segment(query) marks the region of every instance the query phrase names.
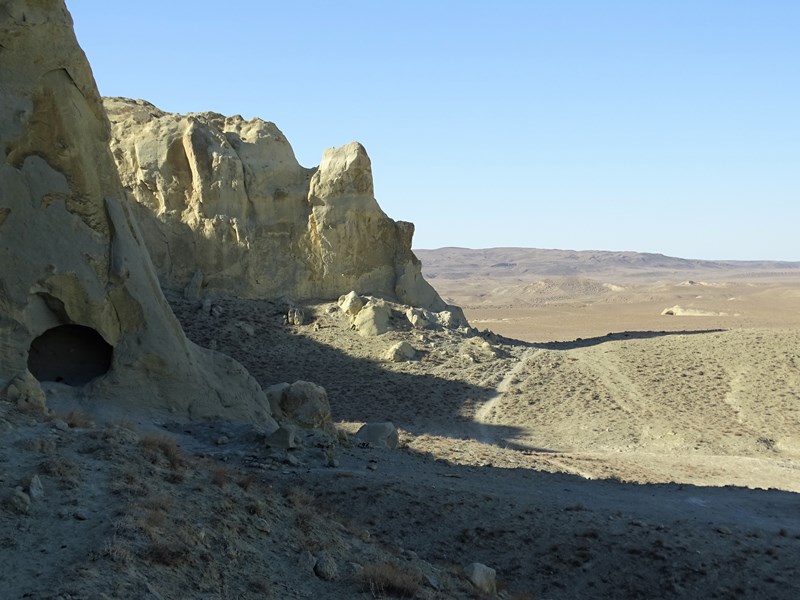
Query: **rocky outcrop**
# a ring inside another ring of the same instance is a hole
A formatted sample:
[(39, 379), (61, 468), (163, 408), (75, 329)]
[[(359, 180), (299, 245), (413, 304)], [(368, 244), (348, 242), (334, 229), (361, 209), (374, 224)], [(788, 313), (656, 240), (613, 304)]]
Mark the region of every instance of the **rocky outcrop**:
[[(99, 408), (166, 409), (184, 415), (255, 419), (273, 425), (264, 393), (240, 365), (224, 355), (203, 350), (188, 341), (160, 291), (156, 273), (142, 242), (143, 235), (134, 222), (108, 146), (110, 129), (89, 65), (74, 36), (71, 17), (62, 1), (32, 2), (9, 0), (0, 4), (0, 391), (10, 382), (30, 381), (28, 370), (40, 381), (45, 379), (81, 387), (81, 398)], [(15, 383), (4, 394), (23, 396), (20, 386)]]
[(287, 140), (274, 124), (257, 119), (246, 121), (241, 116), (226, 117), (217, 113), (168, 114), (141, 100), (108, 98), (104, 101), (112, 126), (112, 149), (123, 183), (136, 208), (144, 238), (164, 286), (174, 289), (197, 288), (198, 272), (202, 290), (265, 298), (289, 296), (296, 300), (333, 299), (351, 290), (437, 311), (445, 310), (445, 303), (421, 275), (419, 262), (411, 250), (413, 224), (388, 219), (374, 197), (371, 163), (365, 148), (356, 142), (325, 151), (318, 169), (300, 167)]

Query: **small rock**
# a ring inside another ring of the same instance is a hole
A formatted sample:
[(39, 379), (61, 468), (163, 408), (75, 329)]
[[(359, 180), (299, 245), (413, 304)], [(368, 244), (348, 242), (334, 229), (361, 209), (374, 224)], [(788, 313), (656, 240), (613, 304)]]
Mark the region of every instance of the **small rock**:
[(406, 341), (402, 341), (395, 344), (388, 349), (384, 356), (385, 360), (392, 362), (402, 362), (415, 359), (416, 351), (412, 345)]
[(297, 447), (296, 438), (296, 431), (295, 427), (289, 424), (284, 424), (277, 429), (276, 431), (266, 438), (266, 444), (271, 447), (276, 448), (289, 449)]
[(6, 503), (9, 508), (18, 513), (22, 514), (26, 514), (30, 511), (31, 499), (29, 495), (24, 492), (22, 488), (18, 487), (7, 497)]
[(263, 518), (257, 518), (254, 525), (257, 530), (267, 534), (271, 534), (271, 528), (268, 522)]
[(216, 444), (219, 445), (224, 445), (229, 444), (230, 440), (227, 436), (223, 435), (216, 440)]
[(29, 371), (25, 370), (12, 378), (5, 389), (5, 394), (7, 399), (18, 406), (34, 410), (40, 413), (46, 413), (47, 411), (45, 395), (38, 381)]
[(371, 446), (379, 448), (388, 448), (392, 449), (397, 448), (399, 441), (399, 435), (393, 423), (389, 422), (378, 422), (376, 423), (367, 423), (362, 426), (355, 435), (356, 439), (369, 443)]
[(304, 551), (300, 557), (300, 562), (301, 566), (304, 571), (313, 572), (317, 562), (317, 560), (310, 551)]
[(338, 568), (335, 561), (327, 551), (322, 551), (316, 560), (316, 563), (313, 569), (315, 574), (318, 577), (326, 581), (334, 581), (338, 579)]
[(84, 521), (88, 520), (88, 516), (86, 512), (81, 510), (75, 510), (72, 515), (75, 520)]
[(40, 479), (38, 475), (33, 475), (30, 479), (28, 486), (28, 493), (31, 499), (36, 500), (44, 496), (44, 490)]
[(385, 333), (389, 330), (389, 323), (391, 311), (387, 306), (380, 304), (368, 304), (359, 311), (354, 320), (353, 324), (357, 332), (364, 337), (369, 337), (381, 335)]
[(361, 310), (364, 305), (364, 303), (360, 296), (354, 291), (352, 291), (347, 294), (340, 297), (338, 303), (339, 308), (346, 314), (353, 317)]
[(301, 309), (297, 308), (290, 308), (287, 314), (287, 323), (290, 325), (301, 326), (306, 323), (306, 318), (305, 313)]
[(465, 573), (469, 581), (480, 591), (486, 594), (493, 595), (496, 593), (496, 571), (481, 563), (475, 562), (468, 565), (465, 569)]
[(440, 590), (441, 585), (438, 579), (432, 575), (428, 574), (423, 574), (423, 579), (428, 586), (435, 590)]
[(372, 463), (371, 463), (367, 465), (367, 469), (372, 471), (376, 471), (378, 468), (376, 464)]
[(248, 323), (240, 321), (235, 324), (249, 337), (254, 337), (256, 332), (254, 326)]
[(293, 383), (282, 396), (280, 403), (280, 407), (284, 415), (304, 427), (322, 427), (331, 421), (331, 410), (326, 391), (323, 387), (310, 382), (300, 380)]
[(299, 459), (293, 455), (291, 454), (287, 454), (285, 458), (284, 462), (290, 466), (297, 467), (301, 464)]
[(55, 419), (51, 424), (56, 430), (64, 432), (69, 431), (69, 425), (64, 421), (60, 419)]
[(405, 312), (406, 317), (414, 329), (425, 329), (431, 327), (431, 319), (432, 315), (426, 310), (417, 308), (410, 308)]

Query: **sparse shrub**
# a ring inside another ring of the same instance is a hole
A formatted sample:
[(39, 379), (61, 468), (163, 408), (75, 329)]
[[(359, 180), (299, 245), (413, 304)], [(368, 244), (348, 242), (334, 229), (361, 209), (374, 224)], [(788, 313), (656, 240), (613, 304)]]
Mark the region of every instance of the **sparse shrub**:
[(71, 488), (77, 486), (79, 482), (80, 467), (75, 463), (61, 456), (53, 456), (42, 461), (39, 465), (40, 472), (58, 479), (66, 486)]
[(114, 535), (110, 540), (107, 540), (104, 547), (103, 554), (113, 562), (123, 565), (128, 565), (131, 561), (132, 555), (127, 545)]
[(173, 469), (178, 469), (185, 463), (184, 458), (180, 449), (176, 442), (172, 437), (162, 434), (151, 434), (141, 438), (139, 445), (145, 451), (152, 463), (157, 462), (159, 452), (167, 459)]
[(79, 428), (90, 429), (94, 428), (95, 424), (87, 413), (80, 411), (71, 411), (65, 419), (70, 428)]
[(183, 471), (174, 470), (170, 471), (166, 477), (166, 481), (170, 483), (177, 484), (184, 483), (186, 476)]
[(16, 445), (25, 450), (31, 451), (43, 454), (51, 454), (55, 453), (57, 446), (55, 439), (38, 437), (36, 438), (26, 438), (16, 442)]
[(231, 477), (230, 471), (224, 466), (218, 463), (215, 463), (211, 465), (209, 470), (212, 484), (213, 484), (219, 487), (224, 487), (224, 485), (230, 481)]
[(184, 563), (188, 560), (188, 552), (185, 548), (176, 544), (158, 542), (154, 542), (149, 545), (144, 554), (144, 558), (151, 562), (168, 566), (177, 566)]
[(267, 598), (272, 597), (272, 589), (269, 580), (261, 577), (251, 577), (248, 581), (247, 587), (249, 591), (259, 595), (261, 597), (265, 597)]
[(245, 509), (248, 514), (255, 516), (263, 516), (264, 512), (265, 512), (263, 503), (257, 499), (254, 499), (246, 504)]
[(404, 569), (392, 563), (365, 564), (360, 575), (363, 589), (371, 594), (373, 598), (382, 598), (388, 596), (404, 598), (413, 598), (420, 590), (420, 583), (418, 575), (410, 570)]
[(249, 473), (240, 478), (237, 482), (237, 484), (243, 491), (247, 492), (250, 488), (254, 484), (258, 483), (258, 479), (255, 474)]
[(301, 487), (297, 486), (290, 487), (285, 495), (290, 504), (294, 508), (299, 508), (308, 507), (314, 505), (316, 500), (313, 494)]

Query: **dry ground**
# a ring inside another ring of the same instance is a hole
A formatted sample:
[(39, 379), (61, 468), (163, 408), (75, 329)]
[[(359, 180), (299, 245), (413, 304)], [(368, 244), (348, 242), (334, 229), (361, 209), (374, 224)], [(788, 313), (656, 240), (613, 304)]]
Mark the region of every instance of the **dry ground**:
[[(411, 330), (398, 321), (395, 330), (376, 338), (359, 337), (333, 303), (304, 306), (309, 325), (284, 326), (285, 304), (217, 297), (222, 314), (214, 317), (173, 293), (168, 296), (191, 339), (235, 356), (264, 385), (306, 379), (326, 386), (341, 436), (334, 448), (338, 467), (328, 467), (329, 441), (307, 431), (303, 448), (287, 452), (269, 449), (254, 425), (137, 420), (89, 426), (93, 398), (82, 407), (90, 416), (70, 419), (54, 385), (48, 399), (62, 420), (25, 415), (1, 401), (0, 477), (6, 494), (38, 473), (46, 493), (25, 514), (0, 509), (0, 581), (8, 598), (391, 598), (393, 590), (364, 584), (363, 571), (390, 564), (410, 578), (406, 592), (419, 598), (481, 598), (463, 577), (462, 566), (476, 560), (497, 568), (502, 598), (799, 598), (796, 570), (800, 560), (800, 401), (798, 309), (800, 285), (784, 275), (745, 279), (633, 278), (626, 276), (595, 279), (573, 274), (515, 283), (503, 303), (485, 300), (479, 280), (455, 282), (450, 290), (443, 275), (433, 280), (446, 295), (460, 290), (473, 326), (498, 332)], [(359, 447), (347, 437), (364, 421), (391, 420), (401, 428), (402, 448), (393, 451)], [(386, 349), (402, 339), (417, 348), (417, 360), (392, 364), (381, 359)], [(662, 309), (674, 306), (716, 314), (703, 316), (661, 316)], [(313, 561), (335, 565), (336, 578), (314, 573)]]

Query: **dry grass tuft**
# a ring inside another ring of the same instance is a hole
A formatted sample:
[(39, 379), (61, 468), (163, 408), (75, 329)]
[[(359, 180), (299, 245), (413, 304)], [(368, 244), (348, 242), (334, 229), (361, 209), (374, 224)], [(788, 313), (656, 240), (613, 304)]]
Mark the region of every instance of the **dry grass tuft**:
[(210, 475), (212, 484), (213, 484), (219, 487), (224, 487), (231, 479), (231, 474), (228, 468), (218, 463), (214, 463), (209, 468)]
[(130, 563), (132, 559), (132, 554), (128, 546), (115, 535), (109, 540), (107, 540), (103, 550), (103, 555), (107, 557), (113, 562), (123, 565), (126, 565)]
[(293, 508), (297, 509), (310, 507), (316, 505), (316, 500), (315, 496), (303, 487), (293, 486), (286, 491), (285, 496)]
[(76, 428), (91, 429), (95, 427), (95, 423), (88, 414), (81, 411), (72, 411), (66, 416), (65, 420), (70, 428)]
[(177, 443), (172, 437), (162, 434), (151, 434), (141, 438), (139, 445), (146, 453), (151, 462), (156, 463), (159, 452), (167, 459), (173, 469), (179, 469), (185, 462), (184, 457)]
[(249, 491), (251, 487), (259, 481), (257, 475), (250, 473), (243, 476), (237, 481), (237, 485), (245, 492)]
[(377, 564), (368, 564), (364, 566), (360, 576), (363, 589), (371, 594), (373, 598), (382, 598), (388, 596), (404, 598), (414, 598), (421, 589), (419, 578), (417, 574), (390, 563), (379, 563)]
[(80, 468), (78, 464), (60, 456), (53, 456), (42, 461), (39, 465), (39, 471), (43, 474), (59, 479), (66, 486), (71, 488), (78, 487)]
[(187, 562), (189, 558), (187, 549), (177, 544), (172, 543), (152, 542), (145, 551), (143, 557), (150, 562), (172, 567), (181, 565)]

